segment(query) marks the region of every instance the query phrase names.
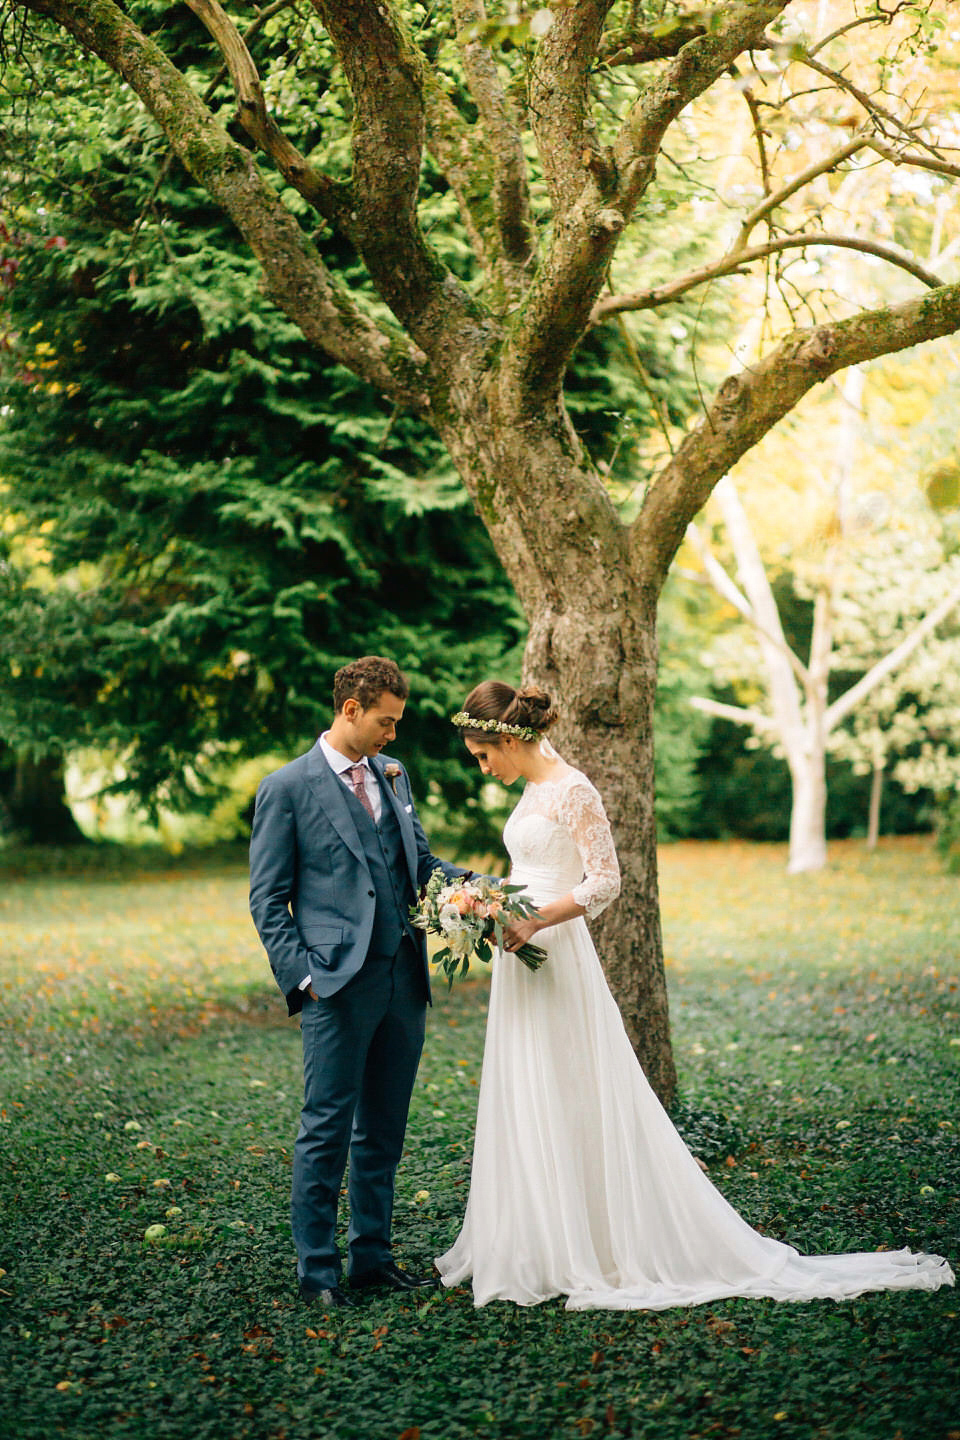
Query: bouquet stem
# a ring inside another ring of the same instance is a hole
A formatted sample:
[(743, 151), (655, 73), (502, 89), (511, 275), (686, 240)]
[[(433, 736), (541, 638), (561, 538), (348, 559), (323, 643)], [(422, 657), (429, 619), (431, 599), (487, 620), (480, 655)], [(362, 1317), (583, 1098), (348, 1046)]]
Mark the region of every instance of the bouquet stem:
[(512, 952), (531, 971), (537, 971), (547, 958), (547, 953), (544, 948), (527, 941)]

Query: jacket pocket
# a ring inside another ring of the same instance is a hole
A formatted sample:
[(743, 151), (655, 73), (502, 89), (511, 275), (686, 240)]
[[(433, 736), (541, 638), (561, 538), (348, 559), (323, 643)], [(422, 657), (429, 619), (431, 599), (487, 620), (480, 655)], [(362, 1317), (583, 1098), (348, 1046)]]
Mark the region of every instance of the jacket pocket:
[(332, 962), (331, 952), (343, 942), (343, 928), (338, 926), (316, 925), (306, 927), (301, 930), (301, 935), (304, 943), (312, 953), (316, 953), (321, 963), (325, 966), (329, 966)]

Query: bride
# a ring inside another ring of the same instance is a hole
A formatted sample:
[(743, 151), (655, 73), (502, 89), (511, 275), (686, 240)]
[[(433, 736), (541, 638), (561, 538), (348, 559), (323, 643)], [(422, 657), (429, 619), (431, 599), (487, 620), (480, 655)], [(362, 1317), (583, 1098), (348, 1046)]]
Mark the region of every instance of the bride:
[[(543, 735), (556, 716), (546, 693), (488, 681), (472, 690), (454, 721), (482, 771), (508, 786), (522, 778), (527, 784), (504, 830), (513, 883), (522, 884), (539, 909), (536, 917), (509, 928), (494, 964), (468, 1203), (461, 1231), (453, 1247), (436, 1262), (445, 1286), (471, 1281), (476, 1306), (498, 1298), (530, 1306), (562, 1293), (568, 1308), (657, 1309), (744, 1296), (793, 1300), (855, 1297), (868, 1289), (936, 1289), (955, 1280), (943, 1257), (907, 1251), (810, 1256), (754, 1231), (720, 1195), (686, 1147), (650, 1087), (634, 1055), (583, 917), (597, 914), (619, 894), (619, 866), (600, 796), (585, 774), (565, 763)], [(532, 973), (511, 952), (533, 937), (549, 951), (542, 968)]]

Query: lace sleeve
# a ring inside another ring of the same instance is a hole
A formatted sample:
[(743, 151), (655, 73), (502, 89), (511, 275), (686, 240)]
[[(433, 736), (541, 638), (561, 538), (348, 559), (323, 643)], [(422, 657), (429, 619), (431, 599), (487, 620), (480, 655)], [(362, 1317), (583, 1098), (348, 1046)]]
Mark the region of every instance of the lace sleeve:
[(585, 777), (576, 780), (563, 794), (560, 804), (560, 818), (571, 834), (583, 863), (584, 880), (572, 890), (573, 900), (584, 908), (588, 917), (593, 918), (615, 899), (620, 891), (620, 871), (610, 826), (599, 793)]

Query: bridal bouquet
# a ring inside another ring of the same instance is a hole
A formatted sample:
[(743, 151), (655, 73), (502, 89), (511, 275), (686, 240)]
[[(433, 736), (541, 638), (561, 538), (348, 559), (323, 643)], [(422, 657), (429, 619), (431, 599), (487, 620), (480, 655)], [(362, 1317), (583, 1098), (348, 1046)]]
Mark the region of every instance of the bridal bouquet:
[[(532, 903), (522, 894), (522, 886), (494, 882), (484, 877), (449, 882), (438, 867), (432, 874), (419, 905), (411, 907), (411, 920), (416, 927), (441, 937), (445, 943), (432, 959), (443, 968), (450, 985), (458, 974), (466, 974), (472, 953), (485, 963), (491, 959), (493, 945), (502, 948), (504, 930), (511, 921), (530, 917), (536, 913)], [(528, 941), (513, 952), (530, 970), (537, 970), (546, 958), (546, 950)]]

